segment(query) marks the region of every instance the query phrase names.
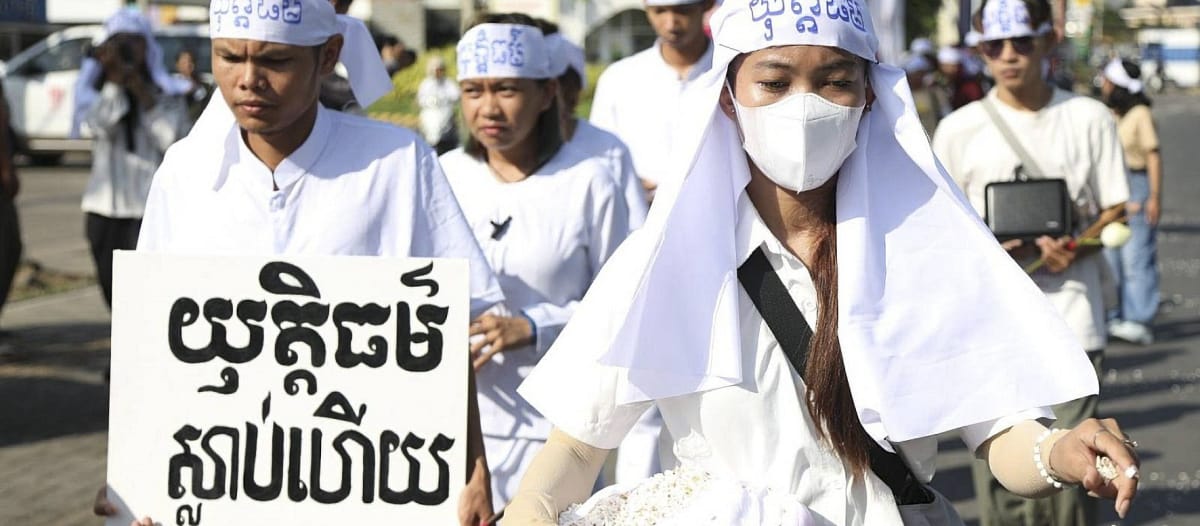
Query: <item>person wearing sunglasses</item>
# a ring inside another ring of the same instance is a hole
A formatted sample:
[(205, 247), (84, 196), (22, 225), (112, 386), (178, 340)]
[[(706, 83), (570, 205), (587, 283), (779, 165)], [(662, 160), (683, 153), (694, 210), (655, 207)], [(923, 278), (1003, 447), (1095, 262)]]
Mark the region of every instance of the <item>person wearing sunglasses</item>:
[[(967, 105), (943, 119), (933, 138), (935, 153), (981, 215), (986, 211), (986, 193), (989, 183), (1013, 181), (1019, 169), (1031, 179), (1065, 179), (1068, 197), (1079, 211), (1074, 222), (1075, 234), (1090, 225), (1099, 211), (1121, 205), (1129, 198), (1121, 146), (1112, 114), (1100, 102), (1056, 88), (1045, 78), (1043, 65), (1058, 43), (1052, 28), (1051, 5), (1045, 0), (986, 0), (972, 19), (979, 49), (997, 84), (982, 100)], [(1070, 237), (1041, 236), (1035, 239), (1005, 241), (1002, 246), (1024, 266), (1040, 257), (1046, 264), (1030, 275), (1081, 341), (1098, 372), (1101, 368), (1106, 338), (1102, 281), (1104, 261), (1094, 249), (1073, 250)], [(1046, 499), (1025, 502), (1006, 490), (982, 467), (973, 465), (982, 525), (1037, 525), (1096, 524), (1096, 505), (1077, 487)], [(1071, 426), (1095, 416), (1099, 398), (1090, 396), (1054, 407), (1060, 425)]]

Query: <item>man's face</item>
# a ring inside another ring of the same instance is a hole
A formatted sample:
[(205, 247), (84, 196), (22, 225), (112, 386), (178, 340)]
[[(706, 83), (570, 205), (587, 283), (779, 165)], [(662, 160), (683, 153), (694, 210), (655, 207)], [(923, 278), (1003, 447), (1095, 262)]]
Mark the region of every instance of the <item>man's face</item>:
[(707, 0), (674, 6), (646, 6), (647, 17), (655, 32), (662, 44), (677, 48), (683, 48), (694, 44), (698, 41), (705, 38), (704, 29), (704, 16), (706, 12), (712, 5), (712, 0)]
[(1052, 44), (1051, 37), (1038, 37), (1022, 37), (1000, 40), (983, 41), (979, 45), (979, 50), (983, 56), (998, 85), (1010, 90), (1017, 90), (1027, 88), (1043, 82), (1041, 65)]
[(323, 46), (307, 47), (238, 39), (214, 39), (212, 45), (213, 74), (216, 82), (242, 129), (252, 133), (268, 135), (286, 130), (317, 103), (322, 78), (332, 72), (342, 45), (341, 36), (334, 36)]

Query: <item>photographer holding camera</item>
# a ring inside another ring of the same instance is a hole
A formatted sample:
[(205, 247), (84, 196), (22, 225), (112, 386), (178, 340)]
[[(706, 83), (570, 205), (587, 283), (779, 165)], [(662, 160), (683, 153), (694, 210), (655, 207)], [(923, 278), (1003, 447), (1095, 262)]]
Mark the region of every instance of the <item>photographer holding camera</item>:
[(82, 200), (82, 208), (86, 216), (86, 231), (105, 302), (111, 305), (112, 279), (112, 251), (135, 249), (152, 177), (168, 147), (185, 134), (189, 126), (186, 102), (183, 97), (191, 88), (191, 83), (171, 77), (165, 69), (162, 51), (153, 37), (148, 20), (135, 9), (122, 9), (107, 20), (92, 57), (85, 60), (75, 92), (75, 112), (72, 133), (75, 138), (85, 125), (94, 139), (92, 154), (92, 173)]
[[(933, 139), (934, 151), (946, 168), (1013, 257), (1024, 265), (1039, 257), (1044, 264), (1030, 275), (1076, 334), (1098, 371), (1101, 367), (1106, 338), (1102, 284), (1105, 262), (1093, 247), (1075, 249), (1072, 237), (1087, 228), (1101, 211), (1121, 206), (1129, 197), (1121, 146), (1112, 114), (1099, 102), (1053, 87), (1044, 76), (1042, 65), (1059, 41), (1052, 27), (1050, 4), (1045, 0), (986, 0), (972, 21), (979, 38), (979, 48), (997, 84), (982, 100), (967, 105), (943, 119)], [(983, 526), (1096, 524), (1096, 504), (1078, 487), (1046, 499), (1023, 501), (1005, 490), (984, 470), (976, 468), (975, 483)], [(1098, 399), (1092, 396), (1053, 407), (1060, 425), (1069, 427), (1096, 415)]]

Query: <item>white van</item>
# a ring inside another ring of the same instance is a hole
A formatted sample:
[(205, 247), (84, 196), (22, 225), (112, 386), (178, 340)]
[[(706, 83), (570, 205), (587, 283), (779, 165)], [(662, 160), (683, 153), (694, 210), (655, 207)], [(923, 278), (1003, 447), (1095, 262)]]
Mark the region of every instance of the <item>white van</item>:
[[(1184, 88), (1192, 88), (1200, 86), (1200, 28), (1150, 28), (1138, 30), (1137, 40), (1142, 50), (1141, 63), (1142, 77), (1148, 81), (1150, 88), (1154, 91), (1161, 91), (1169, 85)], [(1159, 64), (1162, 64), (1164, 71), (1159, 73)]]
[[(91, 139), (69, 139), (74, 102), (74, 88), (83, 59), (90, 52), (93, 38), (101, 33), (101, 25), (71, 27), (57, 32), (18, 54), (0, 67), (5, 97), (9, 105), (11, 125), (19, 152), (29, 155), (36, 164), (55, 164), (65, 152), (90, 150)], [(175, 58), (181, 50), (188, 49), (195, 54), (197, 71), (207, 83), (211, 81), (210, 41), (207, 25), (178, 25), (154, 29), (155, 37), (161, 46), (168, 71), (173, 71)]]

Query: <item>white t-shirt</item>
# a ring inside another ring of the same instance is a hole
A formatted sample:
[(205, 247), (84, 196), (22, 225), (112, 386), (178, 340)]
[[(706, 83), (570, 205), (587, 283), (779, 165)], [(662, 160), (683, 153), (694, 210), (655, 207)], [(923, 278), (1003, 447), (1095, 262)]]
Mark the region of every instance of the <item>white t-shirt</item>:
[(556, 339), (601, 267), (629, 232), (625, 202), (601, 160), (589, 157), (566, 143), (548, 163), (524, 180), (508, 184), (495, 177), (486, 163), (467, 155), (461, 147), (440, 157), (448, 179), (487, 260), (496, 273), (511, 313), (522, 312), (536, 324), (536, 346), (499, 353), (477, 373), (482, 428), (485, 435), (546, 440), (551, 426), (516, 393), (516, 389)]
[(681, 79), (677, 71), (666, 63), (662, 57), (660, 44), (656, 42), (654, 46), (610, 65), (598, 79), (590, 117), (592, 124), (613, 133), (630, 148), (638, 177), (654, 182), (660, 182), (671, 170), (671, 154), (684, 93), (701, 74), (711, 69), (713, 49), (712, 43), (698, 62), (692, 66), (685, 78)]
[[(180, 254), (211, 255), (261, 255), (292, 254), (460, 258), (470, 262), (472, 311), (474, 315), (503, 300), (502, 292), (479, 248), (430, 147), (410, 131), (361, 117), (320, 108), (311, 134), (302, 145), (278, 166), (274, 173), (252, 153), (236, 131), (230, 133), (225, 145), (202, 144), (190, 137), (171, 147), (153, 183), (137, 249)], [(209, 170), (214, 156), (221, 156), (222, 146), (231, 151), (228, 170)]]
[(576, 130), (570, 144), (581, 151), (588, 157), (595, 157), (603, 159), (607, 162), (609, 171), (620, 192), (624, 196), (629, 214), (629, 225), (631, 230), (638, 228), (644, 223), (649, 207), (645, 191), (637, 175), (629, 149), (616, 135), (595, 126), (585, 119), (576, 119)]
[[(1048, 105), (1037, 112), (1020, 111), (1000, 101), (994, 88), (987, 96), (1047, 177), (1064, 179), (1075, 203), (1093, 217), (1100, 210), (1125, 202), (1129, 196), (1122, 150), (1111, 111), (1097, 101), (1057, 89)], [(985, 210), (985, 188), (991, 182), (1014, 181), (1014, 171), (1020, 162), (984, 109), (980, 100), (962, 108), (942, 120), (933, 138), (934, 151), (949, 173), (964, 191), (976, 211), (982, 215)], [(1044, 268), (1031, 276), (1080, 339), (1084, 349), (1097, 351), (1106, 345), (1102, 290), (1103, 258), (1097, 254), (1078, 260), (1063, 273), (1052, 273)], [(1078, 230), (1083, 231), (1093, 218), (1085, 218)]]
[[(742, 371), (750, 371), (741, 384), (648, 402), (616, 404), (618, 393), (627, 380), (625, 370), (562, 354), (541, 364), (539, 385), (520, 391), (561, 430), (595, 447), (614, 449), (651, 403), (660, 410), (681, 465), (691, 465), (725, 479), (736, 480), (752, 488), (767, 488), (792, 495), (809, 508), (820, 525), (902, 525), (891, 491), (875, 474), (857, 479), (818, 433), (807, 405), (804, 380), (795, 372), (771, 331), (742, 287), (738, 287), (739, 305), (740, 324)], [(740, 262), (760, 246), (811, 328), (816, 328), (819, 312), (815, 287), (806, 266), (787, 251), (762, 221), (745, 192), (739, 197), (736, 242)], [(1021, 420), (1053, 417), (1048, 408), (1035, 408), (1007, 417), (971, 425), (958, 430), (971, 450)], [(936, 436), (895, 444), (918, 478), (927, 481), (933, 476), (937, 442)]]
[[(159, 95), (153, 108), (139, 111), (133, 133), (128, 137), (123, 120), (132, 109), (131, 102), (122, 87), (112, 83), (105, 83), (94, 102), (84, 115), (85, 122), (95, 138), (92, 154), (92, 172), (82, 199), (81, 207), (83, 211), (111, 218), (139, 218), (143, 216), (153, 177), (169, 147), (186, 134), (190, 124), (184, 99), (179, 96)], [(134, 144), (128, 144), (131, 137)]]

